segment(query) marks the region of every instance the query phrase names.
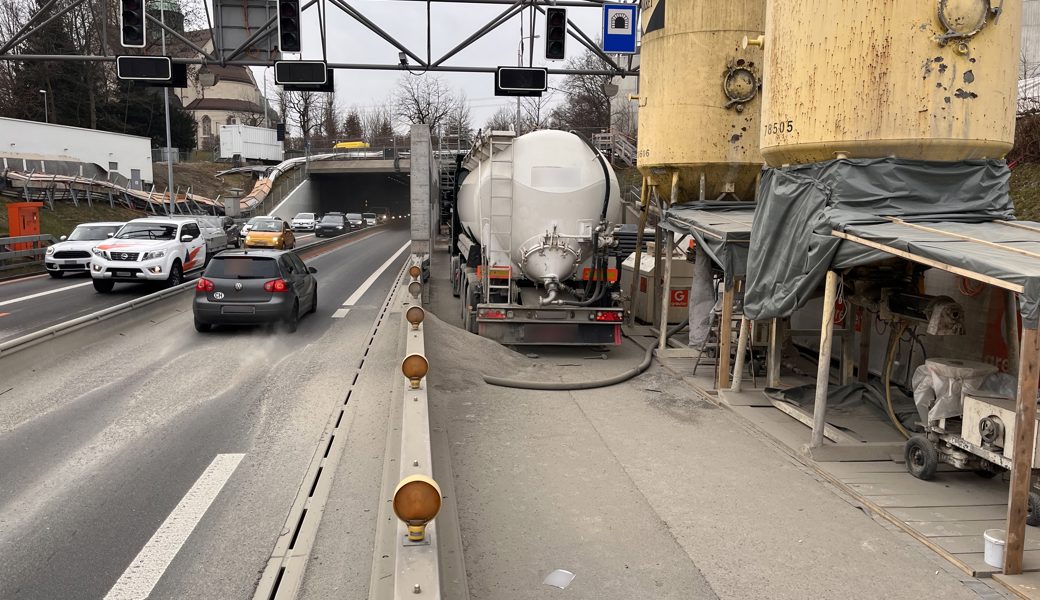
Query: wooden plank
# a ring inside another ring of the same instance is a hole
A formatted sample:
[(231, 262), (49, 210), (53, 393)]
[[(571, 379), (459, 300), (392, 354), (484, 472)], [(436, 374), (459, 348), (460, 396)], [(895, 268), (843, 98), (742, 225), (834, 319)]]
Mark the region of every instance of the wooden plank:
[[(906, 521), (964, 521), (971, 522), (1001, 520), (1006, 517), (1006, 504), (991, 504), (966, 507), (930, 507), (908, 508), (893, 508), (889, 511), (895, 516)], [(1035, 541), (1036, 548), (1040, 550), (1040, 541)], [(979, 540), (979, 551), (983, 546)]]
[(996, 249), (1009, 252), (1016, 253), (1035, 259), (1040, 259), (1040, 254), (1023, 249), (991, 241), (962, 234), (955, 233), (921, 225), (916, 223), (911, 223), (901, 219), (893, 217), (887, 219), (894, 223), (922, 231), (975, 243)]
[(945, 494), (925, 493), (877, 495), (864, 494), (854, 489), (853, 485), (846, 485), (847, 488), (863, 496), (879, 506), (886, 508), (911, 508), (934, 507), (969, 506), (989, 505), (995, 503), (992, 496), (979, 496), (964, 494)]
[(1003, 572), (1010, 575), (1021, 574), (1023, 566), (1023, 546), (1025, 534), (1027, 507), (1034, 446), (1037, 405), (1037, 381), (1040, 374), (1040, 332), (1034, 328), (1023, 328), (1021, 341), (1013, 456), (1007, 523), (1007, 539)]
[(760, 390), (745, 390), (738, 392), (730, 390), (720, 390), (719, 395), (723, 402), (730, 406), (742, 406), (771, 407), (772, 404), (769, 398)]
[(732, 284), (723, 291), (723, 300), (719, 328), (719, 336), (720, 340), (719, 349), (717, 389), (721, 390), (730, 387), (730, 356), (732, 344), (732, 323), (734, 292)]
[(854, 326), (855, 314), (854, 306), (846, 302), (845, 307), (846, 313), (843, 325), (845, 333), (841, 339), (842, 348), (841, 367), (841, 378), (840, 380), (843, 385), (852, 383), (854, 375), (855, 366), (854, 361), (854, 346), (855, 338), (853, 328)]
[(925, 522), (915, 521), (908, 521), (907, 524), (928, 537), (954, 537), (959, 536), (976, 538), (979, 542), (983, 542), (983, 532), (988, 529), (1002, 529), (1005, 521), (1001, 519), (981, 521), (976, 520), (968, 521), (929, 521)]
[[(969, 554), (957, 554), (956, 557), (973, 570), (976, 577), (982, 577), (989, 576), (1000, 573), (1000, 568), (986, 564), (984, 560), (984, 552)], [(1033, 550), (1023, 552), (1023, 572), (1036, 572), (1040, 571), (1040, 550)]]
[(1004, 586), (1016, 595), (1016, 597), (1026, 600), (1036, 600), (1040, 599), (1040, 573), (1036, 572), (1029, 572), (1018, 575), (1006, 575), (999, 573), (993, 574), (993, 579)]
[(857, 236), (834, 230), (831, 235), (839, 238), (872, 248), (914, 262), (927, 265), (944, 271), (963, 276), (967, 278), (1019, 293), (1025, 291), (1023, 286), (969, 270), (917, 255)]
[[(917, 488), (930, 486), (927, 482), (922, 482), (911, 476), (902, 464), (890, 463), (898, 467), (898, 470), (879, 472), (859, 472), (849, 473), (841, 475), (841, 481), (846, 484), (857, 483), (875, 483), (897, 485), (901, 485), (916, 493), (921, 491)], [(832, 465), (827, 465), (826, 469), (831, 470)], [(998, 505), (1004, 506), (1004, 502), (997, 502)], [(917, 481), (920, 485), (913, 483)], [(842, 465), (833, 465), (837, 467)]]
[(809, 449), (809, 456), (814, 460), (821, 463), (830, 463), (890, 460), (894, 454), (902, 451), (903, 443), (880, 442), (882, 443), (867, 443), (826, 445)]
[(896, 473), (907, 474), (905, 465), (888, 460), (876, 460), (874, 461), (867, 461), (847, 462), (824, 465), (822, 468), (836, 476), (843, 479), (847, 476), (862, 474)]
[(835, 301), (839, 279), (838, 273), (829, 270), (826, 277), (821, 326), (819, 359), (814, 404), (813, 418), (810, 448), (822, 447), (825, 434), (827, 397), (829, 385), (832, 347), (832, 335), (834, 324)]
[[(812, 416), (798, 407), (783, 401), (767, 398), (774, 407), (810, 427), (814, 427), (814, 421)], [(862, 441), (828, 424), (824, 423), (823, 430), (823, 436), (836, 443), (843, 444), (861, 444)]]

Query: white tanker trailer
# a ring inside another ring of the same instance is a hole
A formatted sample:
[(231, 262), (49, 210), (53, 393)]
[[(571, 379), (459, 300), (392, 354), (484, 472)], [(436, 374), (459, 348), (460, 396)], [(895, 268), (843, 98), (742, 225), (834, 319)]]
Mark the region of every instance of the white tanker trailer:
[(562, 131), (543, 130), (516, 137), (510, 132), (493, 132), (480, 138), (462, 162), (453, 220), (453, 290), (461, 299), (462, 319), (467, 329), (505, 344), (544, 344), (567, 345), (620, 343), (620, 326), (623, 316), (617, 286), (617, 267), (611, 265), (612, 231), (621, 214), (619, 187), (613, 171), (601, 154), (579, 136)]

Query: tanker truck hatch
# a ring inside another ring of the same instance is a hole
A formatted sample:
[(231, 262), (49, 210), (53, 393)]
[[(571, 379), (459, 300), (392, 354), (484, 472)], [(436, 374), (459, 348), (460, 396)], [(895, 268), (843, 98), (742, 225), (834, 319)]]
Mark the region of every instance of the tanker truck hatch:
[(494, 303), (478, 304), (476, 308), (477, 333), (483, 337), (494, 340), (504, 345), (621, 345), (621, 325), (624, 317), (623, 308), (602, 307), (538, 306), (538, 291), (531, 288), (520, 288), (521, 301), (526, 301), (521, 305)]

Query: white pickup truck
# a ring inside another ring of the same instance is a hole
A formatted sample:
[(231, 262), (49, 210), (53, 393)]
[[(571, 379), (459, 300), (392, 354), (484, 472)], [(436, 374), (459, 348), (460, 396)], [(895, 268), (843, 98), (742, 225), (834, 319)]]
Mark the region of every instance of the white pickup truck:
[(186, 273), (204, 268), (210, 257), (207, 241), (197, 220), (191, 217), (150, 217), (129, 221), (110, 239), (93, 247), (90, 269), (94, 287), (99, 293), (109, 293), (117, 282), (134, 282), (161, 281), (172, 287), (181, 283)]

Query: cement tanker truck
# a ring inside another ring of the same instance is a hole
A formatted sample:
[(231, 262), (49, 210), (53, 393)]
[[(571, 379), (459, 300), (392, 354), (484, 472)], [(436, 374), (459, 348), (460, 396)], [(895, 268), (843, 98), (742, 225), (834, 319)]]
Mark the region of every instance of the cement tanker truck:
[(453, 292), (461, 299), (461, 318), (467, 330), (506, 344), (599, 345), (620, 343), (620, 326), (625, 314), (620, 306), (617, 264), (612, 264), (613, 228), (620, 218), (621, 208), (618, 182), (607, 160), (583, 138), (565, 131), (543, 130), (517, 137), (511, 132), (494, 131), (482, 136), (461, 163), (454, 205), (452, 263)]

